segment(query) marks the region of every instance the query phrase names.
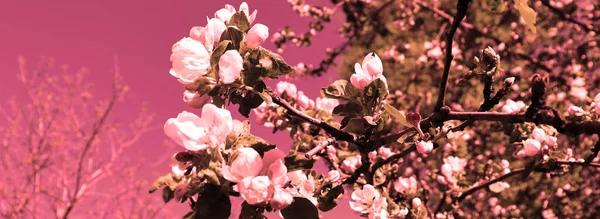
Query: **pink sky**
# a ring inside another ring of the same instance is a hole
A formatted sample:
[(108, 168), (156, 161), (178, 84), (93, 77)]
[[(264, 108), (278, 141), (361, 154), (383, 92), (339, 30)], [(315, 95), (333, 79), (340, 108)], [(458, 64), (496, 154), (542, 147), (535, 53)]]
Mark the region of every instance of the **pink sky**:
[[(121, 71), (125, 78), (125, 83), (131, 87), (130, 100), (119, 105), (112, 119), (126, 118), (139, 111), (142, 102), (149, 103), (150, 110), (156, 114), (156, 126), (162, 126), (163, 122), (184, 110), (190, 110), (182, 101), (183, 86), (168, 73), (171, 64), (169, 60), (172, 44), (188, 34), (191, 26), (206, 25), (206, 16), (212, 17), (215, 11), (229, 3), (236, 7), (242, 2), (238, 0), (186, 0), (157, 1), (125, 0), (84, 1), (79, 0), (33, 1), (0, 0), (0, 99), (3, 103), (11, 96), (19, 96), (24, 87), (15, 80), (18, 68), (17, 57), (22, 54), (33, 68), (40, 56), (54, 57), (57, 64), (68, 64), (73, 71), (81, 67), (89, 68), (90, 78), (96, 85), (96, 95), (108, 95), (113, 65), (113, 56), (118, 54)], [(256, 22), (268, 25), (271, 34), (289, 24), (298, 32), (307, 31), (309, 18), (301, 18), (293, 12), (285, 0), (247, 0), (251, 10), (257, 9), (259, 13)], [(318, 64), (319, 59), (324, 57), (324, 48), (334, 47), (342, 41), (335, 33), (342, 18), (338, 16), (333, 25), (329, 25), (324, 33), (316, 37), (314, 44), (311, 48), (297, 49), (290, 47), (281, 55), (292, 65), (300, 62)], [(146, 160), (155, 160), (165, 156), (171, 156), (174, 151), (167, 151), (163, 143), (166, 137), (160, 128), (147, 135), (130, 153), (133, 159), (144, 156)], [(311, 89), (303, 89), (308, 96), (314, 98), (319, 95), (317, 87), (324, 87), (337, 77), (337, 72), (331, 71), (326, 75), (320, 78), (298, 81), (299, 88), (306, 88), (309, 84)], [(253, 125), (253, 132), (269, 140), (285, 150), (290, 146), (289, 133), (283, 132), (271, 134), (269, 129)], [(356, 217), (356, 213), (349, 209), (347, 202), (342, 202), (341, 207), (324, 214), (325, 218)], [(164, 168), (157, 170), (147, 170), (139, 174), (140, 179), (151, 181), (161, 173), (166, 173), (170, 169), (165, 164)], [(185, 214), (187, 206), (180, 203), (181, 215)], [(275, 49), (270, 42), (263, 45), (269, 49)], [(237, 111), (233, 111), (234, 118), (241, 119)], [(320, 0), (318, 4), (325, 4), (329, 2)]]

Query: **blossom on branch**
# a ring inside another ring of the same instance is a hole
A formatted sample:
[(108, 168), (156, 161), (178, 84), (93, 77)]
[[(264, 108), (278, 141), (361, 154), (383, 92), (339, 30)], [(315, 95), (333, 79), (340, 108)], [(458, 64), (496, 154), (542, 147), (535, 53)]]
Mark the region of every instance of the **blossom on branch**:
[(362, 89), (369, 85), (373, 81), (379, 78), (383, 81), (386, 82), (385, 76), (383, 76), (383, 66), (382, 62), (378, 56), (374, 53), (370, 53), (363, 59), (362, 64), (355, 63), (355, 73), (351, 76), (350, 80), (353, 85), (358, 88)]
[(224, 143), (227, 136), (232, 131), (232, 118), (230, 112), (227, 110), (218, 108), (212, 104), (206, 104), (202, 109), (202, 117), (186, 111), (181, 112), (176, 118), (170, 118), (165, 124), (163, 128), (166, 135), (168, 136), (180, 145), (191, 151), (199, 151), (220, 146)]

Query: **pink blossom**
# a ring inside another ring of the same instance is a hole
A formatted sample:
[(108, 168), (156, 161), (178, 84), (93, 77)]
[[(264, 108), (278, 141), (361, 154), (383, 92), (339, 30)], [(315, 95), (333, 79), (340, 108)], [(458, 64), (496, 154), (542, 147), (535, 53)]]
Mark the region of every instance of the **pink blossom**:
[(500, 181), (501, 182), (498, 182), (494, 183), (489, 186), (490, 191), (494, 192), (495, 193), (499, 193), (506, 189), (507, 188), (511, 187), (510, 186), (508, 183)]
[(294, 98), (296, 98), (297, 94), (297, 87), (292, 83), (287, 82), (285, 81), (281, 81), (276, 84), (276, 87), (274, 91), (277, 95), (281, 96), (285, 93), (288, 96)]
[(567, 109), (567, 114), (571, 116), (583, 116), (585, 112), (582, 108), (572, 105)]
[(546, 134), (544, 130), (536, 127), (532, 132), (532, 138), (540, 142), (544, 142), (546, 139)]
[(388, 158), (394, 154), (391, 150), (390, 148), (386, 147), (381, 147), (377, 150), (378, 154), (380, 154), (381, 155), (383, 159), (387, 159)]
[(324, 111), (330, 113), (332, 113), (334, 108), (340, 104), (338, 100), (337, 99), (325, 98), (320, 98), (320, 97), (316, 99), (316, 108)]
[(592, 105), (593, 109), (596, 113), (596, 114), (600, 115), (600, 93), (598, 94), (594, 97), (591, 107)]
[(381, 61), (379, 57), (374, 53), (370, 53), (363, 59), (362, 66), (358, 63), (355, 64), (355, 72), (350, 78), (352, 85), (360, 89), (362, 89), (369, 85), (371, 82), (379, 78), (385, 82), (386, 80), (382, 73), (383, 71), (383, 66)]
[(244, 13), (247, 17), (250, 24), (252, 24), (253, 23), (255, 19), (257, 14), (257, 10), (254, 10), (252, 14), (249, 13), (249, 8), (247, 3), (245, 2), (241, 3), (241, 4), (239, 8), (239, 11), (243, 11)]
[(342, 163), (341, 168), (347, 172), (350, 173), (352, 173), (362, 164), (360, 155), (355, 155), (357, 156), (347, 157)]
[(262, 168), (263, 164), (263, 161), (259, 154), (254, 149), (250, 148), (240, 148), (237, 150), (238, 156), (232, 161), (230, 166), (224, 163), (222, 167), (223, 177), (229, 181), (234, 182), (241, 182), (244, 178), (257, 176)]
[(362, 189), (355, 190), (352, 194), (351, 197), (352, 201), (349, 202), (351, 208), (356, 211), (363, 213), (368, 213), (368, 209), (373, 205), (374, 200), (375, 200), (381, 197), (379, 192), (371, 185), (369, 184), (365, 184)]
[(211, 19), (207, 18), (207, 24), (205, 27), (199, 26), (192, 27), (190, 31), (190, 38), (202, 43), (211, 54), (214, 47), (214, 43), (219, 41), (222, 34), (227, 28), (224, 23), (220, 20), (215, 18)]
[(509, 99), (508, 101), (507, 99), (501, 111), (507, 113), (512, 113), (520, 111), (521, 109), (525, 107), (525, 103), (523, 101), (519, 101), (515, 102), (515, 101)]
[(268, 171), (267, 170), (267, 175), (272, 182), (274, 186), (278, 187), (282, 187), (283, 186), (289, 181), (287, 175), (287, 169), (285, 165), (284, 164), (283, 159), (278, 159), (270, 165)]
[(210, 96), (206, 95), (201, 96), (196, 92), (191, 92), (186, 90), (184, 93), (183, 98), (184, 102), (186, 102), (188, 106), (195, 109), (199, 109), (203, 107), (205, 104), (209, 102), (210, 98)]
[(553, 136), (548, 136), (545, 141), (544, 143), (549, 146), (551, 147), (555, 147), (557, 144), (557, 137)]
[(420, 208), (422, 203), (422, 200), (421, 202), (420, 198), (417, 197), (413, 199), (412, 202), (412, 207), (416, 209)]
[(257, 177), (248, 176), (243, 179), (238, 185), (238, 189), (241, 195), (248, 204), (254, 205), (259, 204), (266, 203), (273, 194), (275, 189), (271, 182), (267, 176), (255, 176)]
[(210, 67), (210, 52), (199, 42), (187, 37), (182, 39), (173, 45), (170, 59), (172, 63), (172, 67), (170, 71), (170, 74), (178, 79), (181, 83), (185, 84), (192, 83), (196, 79), (207, 74)]
[(327, 180), (330, 182), (337, 182), (340, 178), (340, 172), (336, 170), (330, 170), (332, 171), (328, 172), (327, 176)]
[(177, 118), (171, 118), (164, 124), (164, 133), (180, 145), (191, 151), (198, 151), (219, 146), (224, 143), (227, 136), (232, 131), (232, 120), (230, 112), (224, 109), (220, 109), (211, 104), (206, 104), (202, 109), (202, 118), (199, 117), (192, 113), (184, 111), (177, 116)]
[(275, 188), (275, 190), (273, 196), (270, 201), (270, 206), (274, 209), (283, 209), (290, 205), (294, 200), (292, 194), (288, 191), (284, 189), (280, 188)]
[(236, 11), (234, 7), (232, 5), (226, 4), (225, 7), (216, 11), (214, 16), (218, 19), (225, 23), (229, 23), (230, 20), (233, 15)]
[(588, 92), (586, 88), (584, 87), (571, 87), (571, 88), (569, 92), (569, 96), (570, 95), (582, 101), (586, 100), (588, 97)]
[(314, 108), (315, 104), (315, 102), (306, 96), (302, 91), (298, 91), (297, 96), (297, 102), (298, 104), (301, 109), (309, 109)]
[(244, 38), (244, 42), (247, 47), (247, 48), (252, 49), (256, 48), (263, 44), (266, 39), (267, 39), (269, 35), (269, 31), (268, 27), (262, 24), (255, 24), (248, 32)]
[(412, 176), (408, 178), (400, 177), (394, 183), (394, 188), (397, 192), (402, 193), (408, 193), (417, 189), (417, 183), (418, 185), (416, 178), (413, 176)]
[(421, 141), (417, 143), (416, 147), (418, 152), (423, 155), (428, 155), (433, 149), (433, 143), (429, 141), (425, 142), (426, 141)]
[(219, 79), (222, 83), (227, 84), (231, 84), (240, 77), (240, 74), (243, 67), (243, 60), (239, 53), (235, 50), (228, 50), (219, 58)]
[(369, 213), (368, 216), (369, 219), (387, 219), (388, 217), (387, 207), (388, 205), (386, 198), (382, 196), (373, 200), (373, 204), (371, 206), (368, 210)]
[(297, 171), (288, 172), (287, 175), (291, 182), (292, 186), (296, 187), (300, 185), (303, 182), (307, 180), (307, 178), (306, 174), (304, 174), (302, 170), (295, 170)]
[(541, 148), (541, 143), (538, 141), (534, 139), (527, 139), (527, 140), (523, 142), (525, 155), (529, 156), (533, 156), (539, 153), (539, 152)]

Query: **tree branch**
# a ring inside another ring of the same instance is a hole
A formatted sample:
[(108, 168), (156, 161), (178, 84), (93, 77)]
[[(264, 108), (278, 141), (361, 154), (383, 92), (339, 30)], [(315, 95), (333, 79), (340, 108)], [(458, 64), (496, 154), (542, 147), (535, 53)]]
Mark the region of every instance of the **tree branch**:
[(446, 41), (445, 50), (446, 54), (445, 57), (444, 69), (441, 81), (440, 80), (439, 92), (437, 102), (434, 111), (439, 112), (444, 104), (444, 94), (445, 96), (447, 82), (452, 60), (453, 60), (452, 49), (453, 38), (456, 31), (461, 22), (464, 18), (466, 16), (468, 7), (471, 0), (458, 0), (457, 5), (457, 12), (448, 31), (446, 33)]

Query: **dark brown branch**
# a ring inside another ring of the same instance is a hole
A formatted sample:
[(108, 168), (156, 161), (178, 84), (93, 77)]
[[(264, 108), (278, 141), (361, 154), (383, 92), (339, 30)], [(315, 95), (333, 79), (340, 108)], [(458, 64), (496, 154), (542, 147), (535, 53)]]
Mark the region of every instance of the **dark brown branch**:
[(308, 122), (315, 126), (319, 127), (332, 136), (336, 139), (359, 145), (354, 136), (349, 133), (336, 128), (318, 119), (312, 117), (291, 106), (288, 102), (272, 92), (268, 92), (274, 103), (286, 109), (289, 115), (295, 116)]
[(468, 7), (471, 0), (458, 0), (457, 5), (457, 12), (448, 31), (446, 33), (445, 58), (444, 69), (441, 81), (440, 80), (439, 92), (437, 102), (434, 111), (439, 112), (444, 104), (444, 94), (445, 96), (447, 82), (452, 60), (453, 60), (452, 50), (453, 38), (456, 31), (461, 22), (467, 14)]

